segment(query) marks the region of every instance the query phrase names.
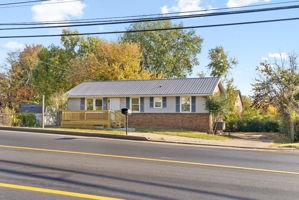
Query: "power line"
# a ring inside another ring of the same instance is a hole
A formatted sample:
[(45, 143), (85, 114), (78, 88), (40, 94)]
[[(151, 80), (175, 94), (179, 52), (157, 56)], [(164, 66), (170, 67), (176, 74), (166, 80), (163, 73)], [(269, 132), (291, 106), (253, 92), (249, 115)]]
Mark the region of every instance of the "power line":
[[(122, 16), (108, 17), (98, 18), (94, 18), (75, 20), (66, 20), (54, 21), (34, 22), (24, 22), (12, 23), (14, 22), (6, 23), (1, 23), (0, 25), (12, 25), (10, 26), (17, 25), (49, 25), (49, 24), (53, 25), (57, 24), (82, 23), (94, 22), (98, 20), (107, 20), (107, 21), (115, 19), (122, 19), (139, 18), (143, 18), (156, 16), (157, 17), (173, 15), (178, 15), (195, 13), (208, 12), (218, 11), (225, 10), (232, 10), (245, 8), (258, 7), (265, 6), (278, 5), (282, 5), (294, 3), (299, 3), (299, 0), (292, 0), (294, 1), (277, 2), (260, 4), (256, 5), (251, 5), (234, 7), (230, 7), (230, 8), (226, 7), (210, 9), (205, 9), (189, 11), (179, 12), (170, 12), (166, 14), (160, 14), (162, 13), (156, 14), (138, 15)], [(75, 1), (81, 1), (79, 0), (70, 0), (68, 1), (60, 2), (56, 2), (54, 3), (65, 3)], [(46, 4), (53, 4), (54, 2), (49, 2), (49, 3)]]
[[(70, 3), (68, 2), (81, 1), (79, 0), (69, 0), (61, 1), (51, 2), (51, 0), (34, 0), (30, 1), (20, 2), (6, 3), (0, 4), (0, 9), (3, 8), (10, 8), (21, 7), (25, 7), (30, 6), (37, 5), (37, 3), (43, 3), (43, 6), (44, 5), (55, 4)], [(26, 5), (21, 5), (21, 4), (25, 4)], [(42, 2), (46, 2), (44, 3)]]
[(0, 36), (0, 39), (17, 38), (28, 38), (47, 37), (51, 37), (70, 36), (74, 36), (95, 35), (100, 35), (115, 34), (130, 33), (145, 32), (162, 31), (181, 30), (188, 29), (209, 28), (217, 27), (230, 26), (235, 26), (244, 25), (255, 24), (270, 23), (277, 22), (292, 21), (299, 20), (299, 16), (294, 18), (284, 18), (267, 20), (253, 21), (240, 22), (232, 23), (215, 24), (207, 25), (190, 26), (180, 27), (162, 28), (158, 29), (154, 29), (134, 30), (127, 30), (117, 31), (97, 32), (81, 33), (61, 34), (55, 34), (43, 35), (45, 34), (37, 35), (18, 35), (4, 36)]
[(186, 15), (164, 16), (160, 17), (144, 18), (136, 19), (118, 20), (100, 21), (86, 22), (78, 24), (67, 24), (63, 25), (47, 26), (39, 26), (21, 27), (5, 28), (1, 28), (0, 31), (15, 30), (25, 30), (38, 29), (59, 28), (77, 27), (90, 26), (106, 25), (125, 24), (132, 23), (147, 22), (156, 21), (171, 20), (186, 19), (204, 17), (211, 17), (218, 16), (231, 15), (242, 14), (255, 13), (273, 11), (283, 10), (298, 9), (299, 5), (290, 5), (292, 6), (287, 6), (273, 7), (267, 8), (251, 9), (234, 11), (218, 12), (199, 14)]
[(33, 3), (37, 3), (49, 1), (51, 0), (30, 0), (32, 1), (28, 1), (16, 2), (4, 3), (0, 3), (0, 6), (4, 6), (15, 5), (24, 4)]

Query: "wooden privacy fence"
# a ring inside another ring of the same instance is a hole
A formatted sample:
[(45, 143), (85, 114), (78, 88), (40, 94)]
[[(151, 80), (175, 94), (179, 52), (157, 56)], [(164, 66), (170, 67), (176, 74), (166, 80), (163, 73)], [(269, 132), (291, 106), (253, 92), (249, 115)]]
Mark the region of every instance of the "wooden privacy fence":
[(61, 124), (62, 127), (89, 127), (102, 126), (106, 128), (119, 127), (123, 127), (124, 123), (124, 116), (119, 112), (121, 111), (113, 111), (107, 110), (105, 111), (62, 111), (62, 115)]

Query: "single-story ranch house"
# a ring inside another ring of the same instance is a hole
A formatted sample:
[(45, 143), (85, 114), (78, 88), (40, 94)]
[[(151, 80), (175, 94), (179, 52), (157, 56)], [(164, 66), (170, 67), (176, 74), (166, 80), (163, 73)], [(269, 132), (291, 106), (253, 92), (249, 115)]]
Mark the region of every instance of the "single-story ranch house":
[(68, 100), (68, 110), (72, 111), (85, 110), (120, 110), (124, 108), (130, 109), (132, 113), (129, 117), (129, 127), (155, 128), (172, 129), (181, 129), (203, 131), (207, 132), (212, 130), (212, 118), (210, 113), (205, 109), (206, 97), (218, 93), (223, 93), (224, 89), (219, 78), (208, 77), (206, 78), (163, 79), (161, 80), (131, 80), (107, 81), (83, 82), (66, 93)]

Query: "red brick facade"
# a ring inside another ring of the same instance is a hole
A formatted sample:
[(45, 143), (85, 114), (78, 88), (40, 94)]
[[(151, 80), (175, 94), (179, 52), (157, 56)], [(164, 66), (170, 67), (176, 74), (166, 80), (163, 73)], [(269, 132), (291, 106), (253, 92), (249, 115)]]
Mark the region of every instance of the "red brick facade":
[(198, 131), (205, 132), (210, 132), (212, 125), (212, 118), (210, 114), (196, 113), (134, 113), (129, 116), (129, 127), (134, 128), (150, 128), (173, 129), (178, 129)]

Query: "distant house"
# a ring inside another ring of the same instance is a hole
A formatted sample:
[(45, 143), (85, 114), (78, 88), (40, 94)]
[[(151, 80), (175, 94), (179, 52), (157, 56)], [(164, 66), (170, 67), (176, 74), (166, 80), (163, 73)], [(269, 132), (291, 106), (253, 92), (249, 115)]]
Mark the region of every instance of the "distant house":
[(24, 104), (22, 105), (21, 105), (20, 109), (20, 113), (26, 113), (41, 114), (42, 112), (42, 105), (40, 104)]
[(237, 92), (236, 100), (235, 101), (235, 105), (234, 105), (236, 110), (237, 110), (240, 115), (243, 111), (243, 104), (241, 92), (239, 90), (235, 91)]
[(83, 82), (67, 92), (68, 100), (68, 110), (74, 111), (79, 110), (119, 110), (122, 108), (126, 108), (130, 109), (132, 113), (129, 117), (129, 127), (176, 129), (181, 129), (203, 131), (210, 131), (212, 127), (212, 118), (209, 112), (205, 109), (206, 97), (218, 93), (224, 93), (224, 89), (219, 78), (212, 78), (196, 78), (174, 79), (150, 80), (132, 80), (110, 81)]
[(37, 125), (41, 126), (42, 124), (42, 105), (40, 104), (24, 104), (20, 106), (20, 108), (19, 112), (22, 113), (29, 113), (34, 114), (37, 121)]

